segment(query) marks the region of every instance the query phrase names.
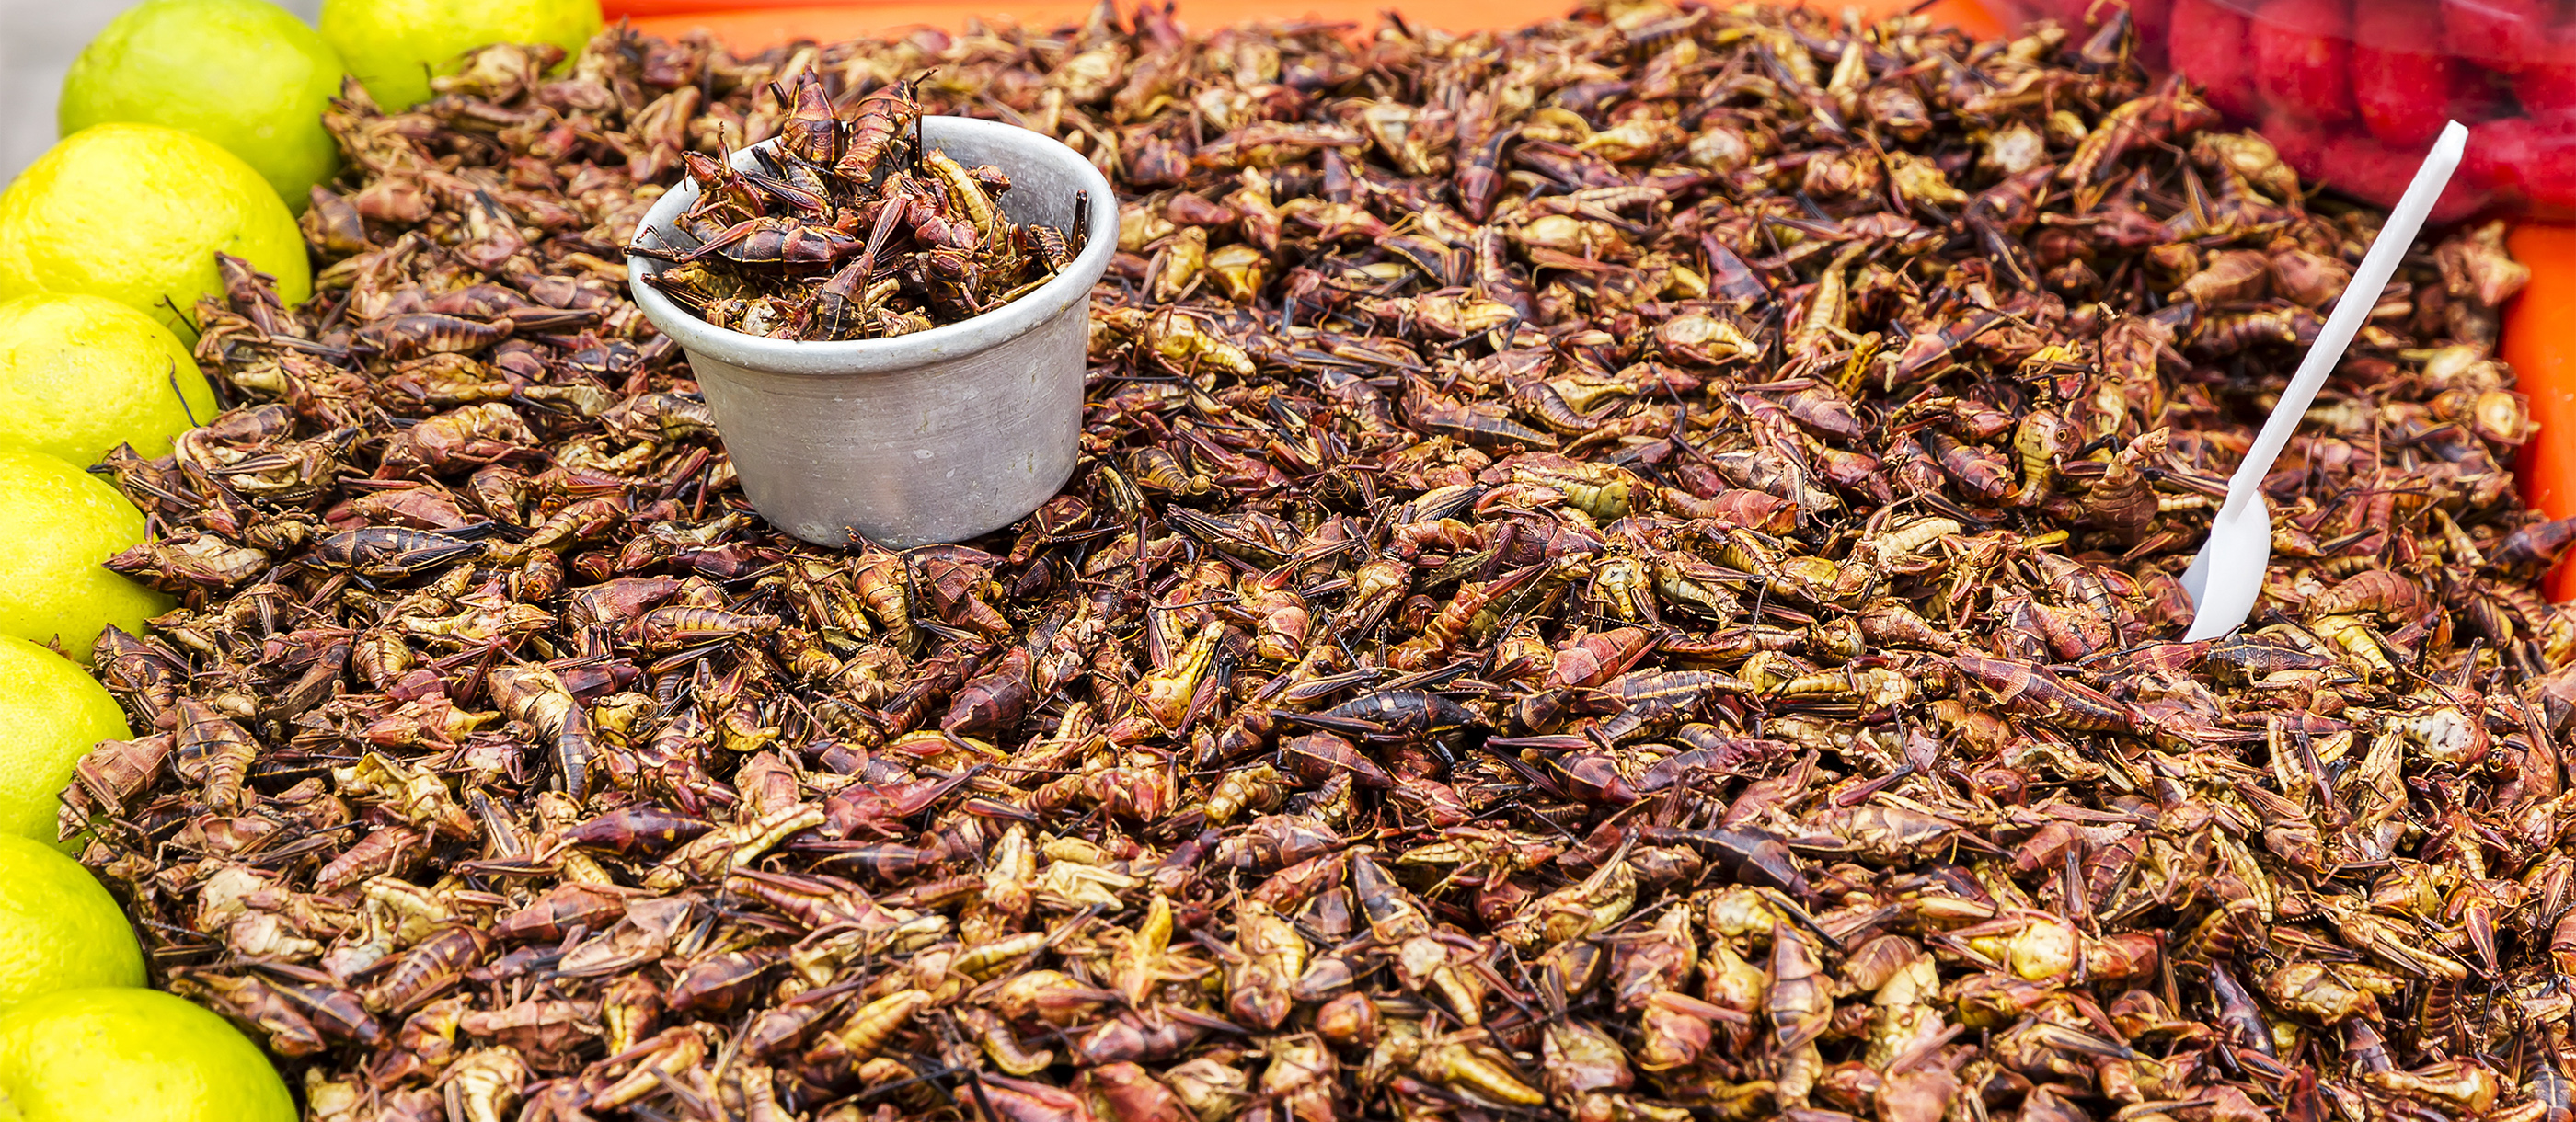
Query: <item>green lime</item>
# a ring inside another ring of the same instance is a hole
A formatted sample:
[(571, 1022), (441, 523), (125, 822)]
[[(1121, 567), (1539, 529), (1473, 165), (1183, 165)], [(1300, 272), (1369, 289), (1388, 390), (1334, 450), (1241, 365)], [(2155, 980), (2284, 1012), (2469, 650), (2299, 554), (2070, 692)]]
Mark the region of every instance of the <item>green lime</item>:
[(33, 292), (86, 292), (134, 307), (191, 338), (194, 332), (171, 306), (191, 314), (199, 297), (222, 294), (215, 254), (221, 250), (278, 279), (278, 294), (291, 306), (311, 293), (311, 269), (295, 219), (257, 171), (208, 140), (156, 124), (98, 124), (60, 141), (0, 194), (0, 301)]
[(54, 646), (86, 664), (98, 635), (108, 623), (139, 634), (144, 620), (169, 609), (168, 598), (101, 566), (103, 561), (145, 540), (145, 518), (108, 484), (63, 461), (25, 450), (0, 449), (0, 536), (10, 547), (0, 551), (0, 634)]
[(175, 435), (217, 414), (211, 391), (187, 348), (159, 322), (130, 307), (91, 295), (39, 293), (0, 303), (0, 443), (14, 444), (80, 465), (94, 464), (122, 442), (147, 459), (168, 453)]
[(32, 1000), (0, 1017), (0, 1118), (12, 1107), (23, 1122), (296, 1122), (296, 1109), (285, 1085), (258, 1046), (216, 1014), (174, 996), (147, 988), (61, 990)]
[(69, 136), (100, 122), (135, 122), (165, 125), (205, 138), (236, 155), (264, 177), (290, 209), (299, 211), (309, 202), (309, 188), (332, 178), (340, 165), (340, 152), (320, 120), (329, 100), (338, 95), (344, 67), (339, 56), (315, 30), (267, 0), (148, 0), (117, 17), (76, 59), (65, 78), (57, 111), (59, 135)]
[[(78, 760), (100, 741), (129, 739), (132, 735), (115, 700), (79, 666), (48, 649), (18, 638), (0, 637), (0, 836), (35, 839), (56, 847), (61, 791), (71, 783)], [(0, 961), (0, 1006), (9, 1000), (5, 961)], [(0, 882), (11, 875), (0, 867)], [(0, 903), (0, 916), (7, 915), (7, 906)]]
[(384, 111), (397, 112), (431, 97), (430, 75), (457, 73), (464, 53), (494, 43), (553, 43), (574, 57), (603, 26), (597, 0), (323, 0), (319, 21), (321, 35), (336, 49)]
[(141, 951), (117, 903), (97, 880), (76, 861), (33, 839), (0, 835), (0, 1017), (22, 1002), (56, 990), (143, 986), (145, 974)]

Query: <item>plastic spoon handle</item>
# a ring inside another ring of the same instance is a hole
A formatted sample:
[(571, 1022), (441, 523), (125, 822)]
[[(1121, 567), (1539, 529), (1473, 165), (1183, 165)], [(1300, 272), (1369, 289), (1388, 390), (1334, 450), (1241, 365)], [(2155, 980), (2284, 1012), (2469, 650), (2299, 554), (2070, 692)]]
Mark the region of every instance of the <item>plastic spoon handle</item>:
[(2454, 120), (2448, 124), (2372, 244), (2234, 476), (2220, 518), (2233, 516), (2252, 498), (2330, 374), (2369, 315), (2463, 157), (2467, 128)]

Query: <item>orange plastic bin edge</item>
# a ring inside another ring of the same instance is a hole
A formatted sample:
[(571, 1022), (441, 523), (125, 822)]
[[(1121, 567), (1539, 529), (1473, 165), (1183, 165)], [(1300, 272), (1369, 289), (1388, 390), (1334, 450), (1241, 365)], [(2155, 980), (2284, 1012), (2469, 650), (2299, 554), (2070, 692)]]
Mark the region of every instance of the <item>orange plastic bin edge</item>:
[[(2531, 280), (2505, 310), (2501, 342), (2502, 358), (2514, 368), (2520, 390), (2526, 394), (2539, 431), (2521, 449), (2516, 468), (2527, 503), (2552, 519), (2576, 515), (2576, 226), (2523, 222), (2508, 236), (2508, 251), (2531, 267)], [(2562, 565), (2549, 579), (2548, 594), (2553, 602), (2576, 596), (2576, 566)]]
[[(754, 50), (799, 39), (828, 42), (922, 26), (959, 30), (968, 18), (1007, 19), (1038, 26), (1078, 22), (1092, 11), (1094, 0), (985, 0), (963, 3), (932, 0), (614, 0), (604, 0), (603, 11), (608, 19), (629, 18), (644, 33), (673, 38), (701, 28), (737, 50)], [(1289, 0), (1184, 0), (1177, 15), (1183, 23), (1208, 28), (1295, 15), (1372, 27), (1386, 10), (1397, 10), (1415, 24), (1458, 31), (1515, 27), (1565, 14), (1572, 5), (1566, 0)], [(1976, 0), (1939, 0), (1924, 11), (1934, 19), (1986, 37), (2002, 33), (2003, 25)], [(1868, 0), (1856, 3), (1808, 3), (1811, 8), (1860, 11), (1864, 18), (1881, 18), (1916, 7), (1920, 0)]]

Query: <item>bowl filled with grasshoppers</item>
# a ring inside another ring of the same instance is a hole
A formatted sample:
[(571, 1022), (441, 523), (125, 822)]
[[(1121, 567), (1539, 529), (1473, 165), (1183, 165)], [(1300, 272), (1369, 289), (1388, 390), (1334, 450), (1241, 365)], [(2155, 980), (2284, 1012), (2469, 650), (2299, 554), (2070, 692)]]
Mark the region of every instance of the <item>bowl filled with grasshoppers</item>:
[(1089, 295), (1115, 251), (1118, 207), (1110, 184), (1088, 160), (1049, 136), (1000, 122), (922, 114), (904, 81), (865, 96), (845, 120), (811, 74), (786, 102), (796, 107), (778, 137), (719, 160), (692, 156), (689, 177), (650, 208), (627, 255), (632, 296), (649, 320), (687, 353), (746, 496), (769, 522), (804, 541), (844, 546), (859, 538), (893, 547), (962, 540), (1006, 526), (1031, 512), (1070, 478), (1077, 452), (1089, 326)]

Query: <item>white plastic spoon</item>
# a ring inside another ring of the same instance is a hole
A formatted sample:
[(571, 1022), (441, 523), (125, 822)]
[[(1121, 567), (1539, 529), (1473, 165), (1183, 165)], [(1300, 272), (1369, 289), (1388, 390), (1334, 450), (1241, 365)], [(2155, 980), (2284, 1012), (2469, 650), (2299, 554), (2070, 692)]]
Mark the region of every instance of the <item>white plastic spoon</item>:
[(2331, 372), (2370, 313), (2461, 160), (2467, 136), (2466, 128), (2455, 121), (2448, 124), (2371, 246), (2230, 483), (2227, 496), (2204, 545), (2181, 580), (2198, 609), (2185, 639), (2195, 641), (2227, 635), (2242, 625), (2260, 592), (2272, 545), (2268, 509), (2261, 496), (2261, 484)]

